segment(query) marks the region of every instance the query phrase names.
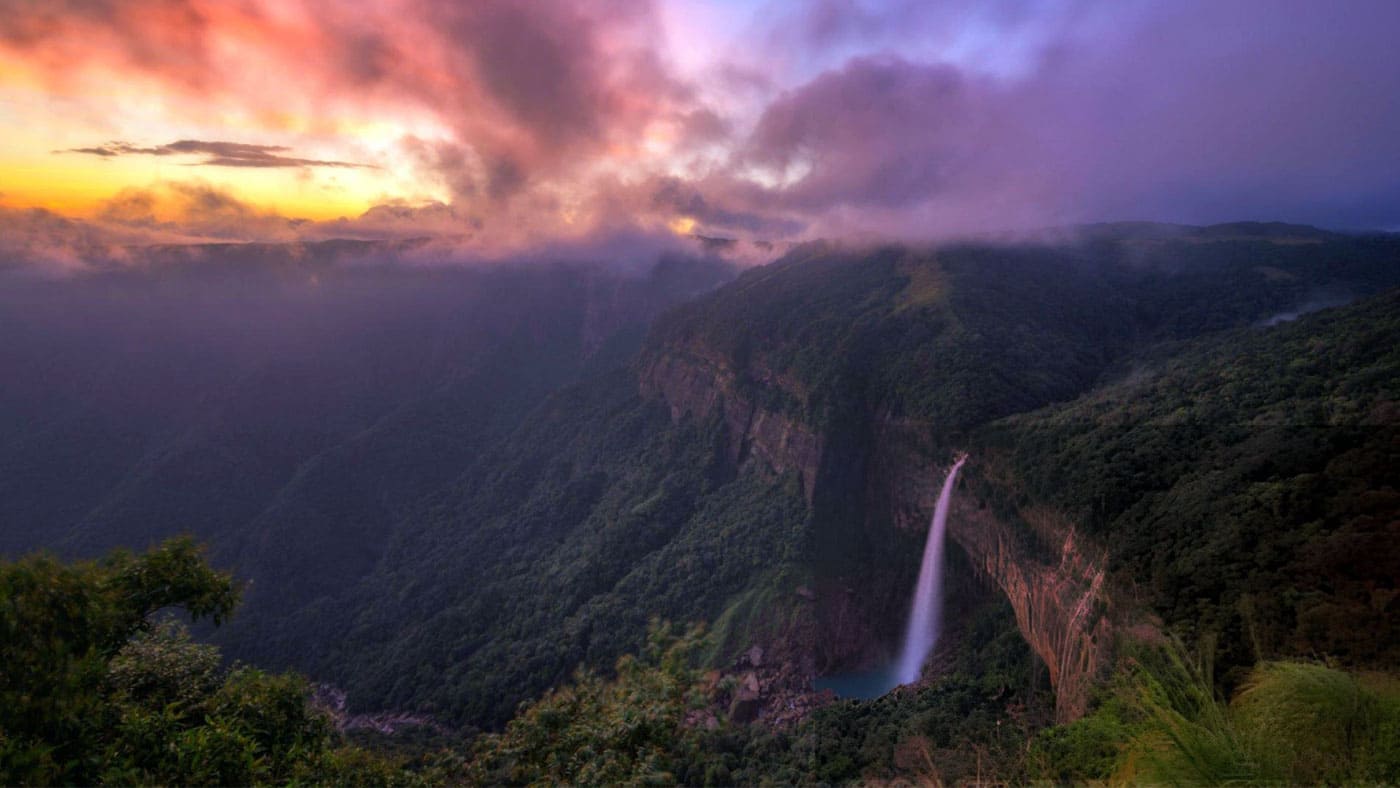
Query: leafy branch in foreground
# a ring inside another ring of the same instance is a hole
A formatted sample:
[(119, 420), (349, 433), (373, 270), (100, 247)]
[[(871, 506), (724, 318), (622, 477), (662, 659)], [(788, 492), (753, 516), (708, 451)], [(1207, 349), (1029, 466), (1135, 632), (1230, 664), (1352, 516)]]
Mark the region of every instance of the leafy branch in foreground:
[(1178, 643), (1128, 645), (1124, 665), (1098, 709), (1075, 723), (1046, 730), (1035, 746), (1046, 777), (1061, 781), (1104, 780), (1122, 784), (1392, 784), (1400, 779), (1400, 682), (1375, 673), (1350, 673), (1320, 664), (1278, 661), (1258, 663), (1229, 704), (1217, 700), (1205, 675), (1192, 667)]
[(63, 563), (43, 554), (0, 565), (0, 784), (253, 784), (303, 782), (369, 785), (411, 782), (418, 779), (391, 762), (339, 744), (327, 718), (309, 706), (307, 682), (292, 674), (274, 675), (240, 665), (224, 671), (217, 648), (192, 642), (181, 625), (153, 626), (152, 616), (163, 608), (181, 607), (195, 619), (225, 620), (239, 601), (232, 577), (209, 568), (199, 548), (189, 539), (174, 539), (139, 557), (121, 551), (99, 562)]

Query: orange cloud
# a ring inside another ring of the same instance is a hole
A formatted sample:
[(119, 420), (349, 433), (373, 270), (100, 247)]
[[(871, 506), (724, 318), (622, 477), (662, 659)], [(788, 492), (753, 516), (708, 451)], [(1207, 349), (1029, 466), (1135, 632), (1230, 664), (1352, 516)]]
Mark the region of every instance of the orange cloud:
[[(984, 2), (764, 3), (762, 13), (666, 0), (475, 2), (456, 0), (10, 0), (0, 18), (0, 152), (7, 203), (98, 217), (121, 190), (185, 180), (196, 162), (208, 185), (251, 209), (188, 215), (201, 231), (279, 238), (293, 217), (317, 220), (297, 227), (395, 233), (416, 225), (492, 248), (511, 248), (618, 228), (776, 239), (873, 231), (908, 236), (1137, 216), (1184, 221), (1227, 220), (1249, 215), (1350, 226), (1397, 225), (1395, 75), (1396, 49), (1386, 35), (1400, 19), (1395, 3), (1368, 0), (1347, 16), (1309, 7), (1278, 15), (1267, 0), (1183, 0), (1168, 7), (1104, 2), (1036, 5), (1019, 14), (988, 11)], [(687, 26), (687, 13), (710, 21)]]
[[(454, 199), (467, 224), (486, 225), (502, 235), (559, 230), (566, 233), (594, 209), (579, 209), (594, 193), (598, 174), (626, 172), (644, 158), (662, 159), (724, 132), (724, 121), (695, 103), (693, 91), (673, 74), (661, 51), (659, 22), (651, 3), (622, 0), (585, 4), (548, 0), (526, 4), (453, 2), (449, 0), (380, 0), (349, 4), (327, 0), (23, 0), (0, 20), (0, 57), (25, 63), (26, 81), (102, 112), (106, 96), (153, 104), (149, 113), (119, 120), (142, 129), (141, 136), (107, 130), (69, 148), (98, 156), (200, 154), (202, 163), (231, 167), (342, 167), (367, 163), (384, 169), (380, 175), (352, 179), (365, 207), (387, 200)], [(173, 129), (208, 130), (234, 142), (168, 141)]]

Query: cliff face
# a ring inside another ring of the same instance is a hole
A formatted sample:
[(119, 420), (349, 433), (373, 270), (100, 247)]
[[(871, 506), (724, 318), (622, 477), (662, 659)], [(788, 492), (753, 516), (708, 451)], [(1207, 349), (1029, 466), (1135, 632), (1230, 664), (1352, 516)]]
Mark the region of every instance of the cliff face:
[(1110, 664), (1113, 633), (1102, 557), (1088, 555), (1072, 524), (1056, 521), (1053, 515), (1045, 514), (1041, 538), (1058, 540), (1058, 548), (1045, 557), (1031, 555), (1014, 533), (975, 500), (955, 496), (949, 520), (949, 533), (967, 553), (979, 571), (1000, 588), (1012, 606), (1022, 635), (1046, 664), (1055, 693), (1057, 722), (1069, 722), (1086, 714), (1094, 682)]
[[(773, 475), (795, 472), (807, 500), (815, 510), (830, 506), (830, 500), (813, 500), (823, 491), (839, 487), (829, 480), (861, 462), (859, 454), (830, 439), (823, 432), (787, 414), (761, 404), (758, 399), (786, 401), (804, 407), (808, 393), (797, 381), (772, 373), (761, 360), (738, 372), (728, 360), (698, 344), (668, 347), (643, 359), (638, 383), (644, 397), (667, 404), (673, 420), (719, 418), (725, 426), (729, 459), (736, 467)], [(890, 640), (891, 628), (903, 626), (900, 617), (907, 606), (907, 589), (885, 572), (876, 576), (818, 572), (808, 593), (813, 601), (803, 615), (790, 619), (787, 633), (774, 633), (775, 641), (763, 643), (776, 655), (804, 653), (806, 680), (831, 670), (871, 667), (871, 644)]]
[[(1107, 614), (1111, 598), (1105, 585), (1104, 557), (1077, 536), (1074, 524), (1051, 511), (1037, 509), (1018, 513), (1031, 529), (1005, 523), (964, 488), (954, 492), (947, 535), (962, 548), (977, 572), (1009, 599), (1023, 637), (1046, 665), (1056, 694), (1057, 716), (1062, 723), (1084, 715), (1095, 679), (1100, 676), (1111, 658), (1112, 624)], [(897, 528), (926, 532), (948, 466), (936, 459), (940, 455), (927, 430), (916, 424), (881, 419), (877, 422), (869, 463), (867, 499), (875, 509), (886, 512)], [(973, 456), (968, 463), (975, 467), (978, 458)]]
[[(761, 405), (738, 384), (744, 374), (748, 391), (769, 391), (803, 403), (805, 394), (800, 387), (762, 369), (735, 372), (723, 359), (692, 347), (652, 355), (643, 365), (640, 385), (644, 396), (666, 402), (674, 419), (722, 417), (729, 435), (730, 459), (738, 465), (753, 464), (778, 474), (792, 469), (800, 475), (809, 503), (819, 496), (819, 486), (857, 478), (864, 489), (837, 492), (836, 497), (857, 497), (864, 502), (859, 521), (846, 527), (904, 531), (922, 537), (931, 517), (949, 453), (926, 426), (877, 416), (869, 421), (868, 434), (857, 444), (843, 443), (844, 457), (834, 457), (833, 440), (818, 430)], [(1057, 718), (1071, 721), (1085, 713), (1094, 682), (1109, 662), (1112, 637), (1102, 557), (1082, 544), (1073, 525), (1049, 512), (1020, 513), (1035, 533), (1019, 533), (968, 494), (955, 494), (948, 534), (966, 553), (972, 567), (1011, 602), (1022, 635), (1047, 666), (1057, 701)], [(818, 651), (818, 664), (851, 666), (863, 644), (874, 642), (881, 625), (876, 619), (903, 616), (907, 588), (882, 588), (874, 578), (853, 589), (851, 578), (818, 578), (818, 627), (824, 631), (811, 646)], [(899, 534), (874, 534), (874, 538), (897, 539)], [(902, 619), (886, 623), (885, 630), (902, 625)]]
[[(703, 420), (718, 414), (725, 424), (728, 440), (729, 459), (737, 466), (756, 463), (760, 468), (780, 475), (795, 470), (810, 503), (826, 446), (822, 435), (794, 419), (758, 405), (751, 396), (742, 393), (738, 375), (724, 360), (699, 348), (676, 349), (670, 352), (654, 355), (643, 366), (639, 385), (644, 396), (665, 402), (676, 421), (687, 416)], [(806, 394), (793, 382), (768, 373), (758, 364), (757, 382), (779, 394), (802, 402)]]

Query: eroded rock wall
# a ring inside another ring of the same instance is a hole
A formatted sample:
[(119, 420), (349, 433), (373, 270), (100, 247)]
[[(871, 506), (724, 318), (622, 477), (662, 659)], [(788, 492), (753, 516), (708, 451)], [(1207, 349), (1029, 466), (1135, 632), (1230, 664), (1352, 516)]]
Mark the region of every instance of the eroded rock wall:
[(994, 516), (991, 510), (967, 496), (955, 496), (949, 520), (949, 534), (965, 551), (978, 571), (994, 583), (1011, 603), (1023, 637), (1046, 664), (1055, 693), (1057, 722), (1069, 722), (1086, 713), (1094, 684), (1110, 663), (1114, 629), (1109, 614), (1110, 604), (1102, 554), (1083, 544), (1073, 525), (1046, 513), (1029, 515), (1043, 520), (1035, 538), (1055, 546), (1048, 550), (1027, 548), (1025, 534), (1020, 534)]
[[(810, 503), (826, 447), (822, 435), (790, 415), (759, 406), (754, 396), (739, 386), (739, 373), (723, 360), (702, 351), (676, 349), (671, 352), (653, 356), (644, 363), (639, 377), (643, 396), (665, 402), (675, 420), (688, 416), (704, 420), (720, 413), (727, 431), (730, 460), (739, 466), (752, 462), (778, 475), (795, 470)], [(750, 382), (750, 388), (767, 388), (775, 395), (801, 402), (806, 396), (795, 384), (773, 377), (766, 381), (761, 378)]]
[[(1063, 722), (1081, 717), (1087, 710), (1092, 688), (1111, 660), (1113, 624), (1109, 615), (1112, 601), (1106, 583), (1104, 551), (1082, 541), (1073, 522), (1045, 508), (1019, 512), (1020, 523), (1005, 523), (963, 487), (954, 492), (947, 534), (964, 551), (975, 570), (1010, 601), (1023, 637), (1046, 665), (1056, 694), (1057, 718)], [(877, 421), (870, 455), (867, 496), (872, 508), (886, 513), (897, 527), (925, 533), (952, 456), (924, 425), (882, 418)], [(970, 457), (968, 471), (974, 470), (979, 458)]]
[[(935, 435), (926, 424), (903, 422), (878, 414), (870, 420), (869, 434), (855, 448), (848, 440), (840, 444), (789, 414), (759, 404), (767, 394), (802, 403), (806, 393), (793, 383), (765, 373), (761, 364), (739, 371), (699, 348), (673, 348), (672, 352), (653, 355), (643, 364), (640, 384), (644, 396), (666, 402), (674, 419), (722, 417), (729, 437), (730, 459), (738, 465), (753, 464), (776, 473), (797, 472), (810, 503), (824, 481), (853, 474), (833, 472), (834, 462), (863, 479), (864, 528), (894, 528), (920, 534), (926, 530), (953, 452), (948, 447), (949, 437)], [(973, 568), (1010, 601), (1022, 635), (1047, 666), (1056, 695), (1058, 720), (1067, 722), (1085, 714), (1093, 685), (1110, 661), (1113, 629), (1102, 553), (1082, 543), (1073, 524), (1049, 511), (1020, 512), (1021, 523), (1005, 523), (970, 495), (955, 493), (948, 535), (965, 551)], [(872, 639), (877, 630), (869, 618), (877, 610), (890, 611), (888, 600), (861, 597), (846, 578), (818, 579), (817, 593), (826, 651), (843, 644), (820, 660), (826, 664), (851, 659), (852, 637)], [(838, 444), (849, 456), (830, 456)]]

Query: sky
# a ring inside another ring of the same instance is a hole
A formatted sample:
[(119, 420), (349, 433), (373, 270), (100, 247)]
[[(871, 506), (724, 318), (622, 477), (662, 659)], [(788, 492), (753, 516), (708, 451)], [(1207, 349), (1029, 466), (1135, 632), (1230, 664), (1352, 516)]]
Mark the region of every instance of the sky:
[(1342, 229), (1400, 228), (1400, 6), (1393, 0), (1060, 0), (752, 0), (529, 0), (0, 0), (0, 231), (31, 254), (66, 254), (85, 243), (434, 237), (483, 251), (522, 250), (615, 234), (702, 235), (769, 241), (841, 237), (916, 239), (1123, 219), (1197, 223), (1275, 219)]

